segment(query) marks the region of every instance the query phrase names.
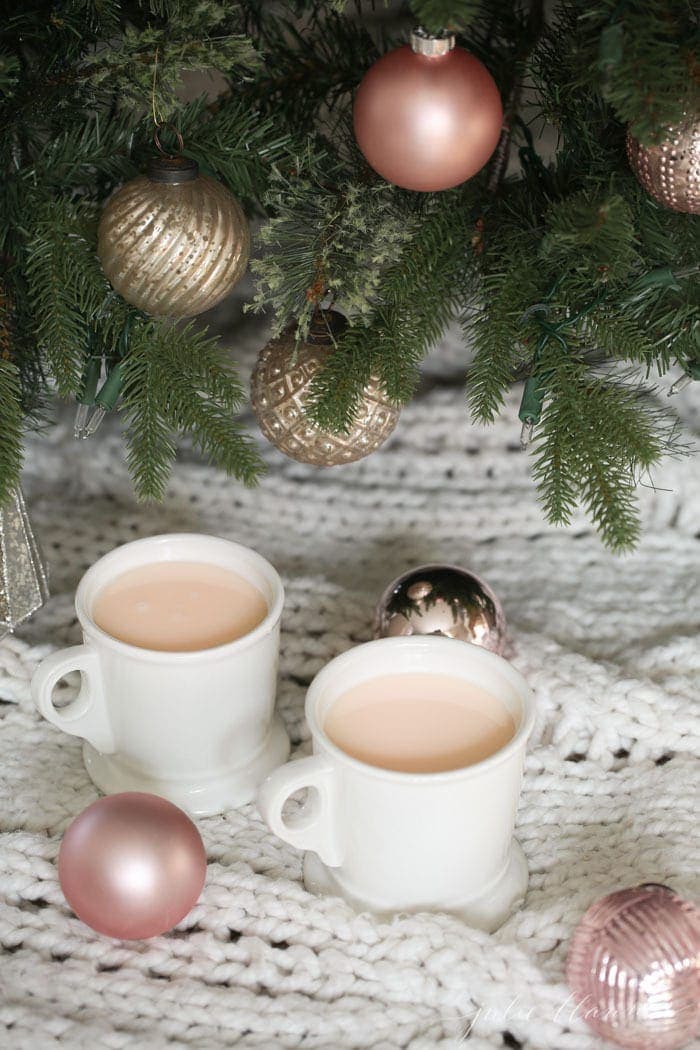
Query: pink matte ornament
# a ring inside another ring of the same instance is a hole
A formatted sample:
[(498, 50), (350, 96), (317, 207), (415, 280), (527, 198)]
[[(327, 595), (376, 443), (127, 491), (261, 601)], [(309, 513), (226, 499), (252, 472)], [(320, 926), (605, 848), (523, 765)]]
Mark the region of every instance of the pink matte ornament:
[(700, 1028), (700, 909), (665, 886), (647, 884), (612, 893), (592, 905), (584, 915), (571, 940), (567, 963), (567, 980), (577, 1004), (577, 1013), (599, 1035), (631, 1050), (673, 1050), (689, 1043)]
[(474, 175), (487, 163), (498, 143), (503, 121), (502, 103), (498, 89), (490, 73), (477, 58), (454, 44), (453, 38), (441, 54), (418, 53), (409, 44), (388, 52), (369, 69), (359, 86), (354, 103), (353, 118), (356, 141), (370, 166), (387, 181), (410, 190), (425, 192), (446, 190), (462, 183)]
[(101, 934), (122, 939), (138, 939), (152, 937), (168, 931), (186, 916), (198, 899), (206, 878), (206, 854), (198, 829), (185, 813), (167, 800), (148, 793), (126, 792), (105, 797), (92, 804), (75, 819), (65, 833), (58, 857), (59, 880), (67, 902), (81, 920)]

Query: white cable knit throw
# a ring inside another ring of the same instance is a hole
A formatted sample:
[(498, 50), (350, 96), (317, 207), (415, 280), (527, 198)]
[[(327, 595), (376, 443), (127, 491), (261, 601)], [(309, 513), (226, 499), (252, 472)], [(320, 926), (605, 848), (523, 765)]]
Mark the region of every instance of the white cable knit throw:
[[(697, 459), (671, 463), (642, 496), (646, 529), (637, 553), (620, 559), (606, 552), (583, 516), (565, 532), (544, 524), (518, 447), (517, 390), (497, 426), (483, 431), (469, 425), (461, 388), (435, 388), (406, 408), (391, 443), (364, 462), (328, 471), (300, 467), (269, 448), (270, 474), (250, 492), (191, 459), (179, 465), (163, 506), (136, 505), (115, 432), (108, 430), (79, 445), (66, 426), (32, 442), (24, 483), (30, 511), (49, 563), (53, 590), (49, 605), (15, 637), (0, 642), (0, 1048), (31, 1048), (294, 1047), (368, 1050), (525, 1047), (529, 1050), (586, 1050), (603, 1046), (575, 1012), (562, 977), (571, 930), (592, 900), (617, 888), (653, 880), (697, 899), (698, 695), (700, 688), (700, 471)], [(508, 618), (512, 660), (535, 688), (540, 713), (529, 751), (517, 832), (530, 864), (530, 885), (525, 906), (494, 935), (475, 932), (447, 914), (402, 916), (387, 924), (354, 912), (342, 900), (309, 896), (300, 882), (301, 855), (269, 834), (253, 805), (198, 822), (210, 860), (202, 900), (174, 932), (146, 942), (118, 942), (97, 935), (71, 915), (59, 889), (55, 863), (63, 830), (97, 795), (82, 766), (79, 741), (52, 728), (32, 709), (28, 681), (38, 661), (53, 647), (79, 641), (71, 598), (81, 573), (108, 549), (137, 537), (173, 530), (205, 531), (254, 546), (277, 566), (288, 590), (283, 626), (279, 706), (298, 754), (310, 748), (303, 715), (304, 688), (324, 662), (369, 636), (374, 602), (389, 579), (421, 561), (450, 561), (478, 570), (500, 595)], [(693, 388), (677, 400), (696, 435), (700, 398)]]

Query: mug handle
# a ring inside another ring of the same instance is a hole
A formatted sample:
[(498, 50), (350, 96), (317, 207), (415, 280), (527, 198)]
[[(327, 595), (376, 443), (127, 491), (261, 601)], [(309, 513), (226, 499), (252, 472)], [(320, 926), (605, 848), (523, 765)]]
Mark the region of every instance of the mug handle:
[[(296, 848), (315, 852), (324, 863), (332, 867), (340, 865), (343, 860), (335, 817), (336, 779), (333, 765), (322, 755), (313, 755), (286, 764), (273, 771), (261, 784), (258, 795), (258, 807), (264, 819), (275, 835)], [(315, 789), (316, 795), (309, 799), (299, 815), (292, 821), (284, 820), (282, 813), (284, 804), (294, 793), (304, 789)]]
[[(91, 646), (84, 644), (67, 648), (50, 655), (40, 664), (33, 676), (31, 684), (32, 697), (40, 713), (52, 724), (66, 733), (84, 738), (103, 754), (115, 753), (116, 746), (107, 710), (102, 683), (98, 654)], [(65, 707), (59, 709), (54, 706), (52, 694), (55, 686), (62, 677), (75, 670), (81, 673), (81, 686), (78, 696)]]

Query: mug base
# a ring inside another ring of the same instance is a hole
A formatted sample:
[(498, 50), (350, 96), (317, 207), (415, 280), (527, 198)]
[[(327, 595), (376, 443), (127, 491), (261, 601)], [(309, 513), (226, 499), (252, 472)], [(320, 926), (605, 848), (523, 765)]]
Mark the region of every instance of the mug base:
[(105, 794), (132, 791), (147, 792), (166, 798), (192, 816), (209, 816), (249, 803), (255, 798), (259, 784), (274, 769), (286, 761), (290, 750), (290, 742), (282, 720), (275, 715), (266, 741), (253, 759), (221, 775), (187, 784), (179, 780), (153, 778), (120, 761), (118, 756), (100, 753), (87, 742), (83, 743), (83, 761), (91, 780)]
[(528, 871), (526, 858), (518, 842), (514, 840), (511, 846), (508, 864), (502, 875), (480, 895), (463, 900), (427, 905), (388, 905), (382, 902), (363, 899), (343, 884), (335, 870), (326, 866), (315, 853), (308, 852), (304, 855), (303, 868), (303, 881), (306, 889), (317, 895), (340, 896), (357, 911), (368, 911), (387, 919), (398, 913), (435, 912), (448, 912), (462, 919), (467, 925), (488, 932), (495, 932), (523, 902), (528, 884)]

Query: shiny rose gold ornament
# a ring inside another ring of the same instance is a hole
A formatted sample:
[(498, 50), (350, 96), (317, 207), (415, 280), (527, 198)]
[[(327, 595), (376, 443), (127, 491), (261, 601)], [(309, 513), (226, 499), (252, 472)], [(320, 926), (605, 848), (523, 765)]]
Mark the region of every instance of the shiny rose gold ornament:
[(248, 224), (240, 205), (231, 193), (217, 181), (199, 173), (196, 162), (183, 156), (154, 158), (147, 173), (129, 181), (110, 197), (101, 216), (98, 232), (98, 255), (106, 276), (117, 292), (128, 302), (153, 316), (190, 317), (210, 309), (228, 295), (245, 271), (250, 251), (250, 236)]
[(411, 569), (388, 585), (375, 609), (374, 638), (411, 635), (441, 635), (479, 645), (498, 654), (502, 654), (506, 644), (506, 622), (500, 602), (489, 586), (476, 575), (456, 566), (437, 564), (430, 564)]
[(417, 29), (412, 35), (411, 43), (385, 54), (367, 72), (356, 93), (353, 114), (355, 136), (359, 147), (372, 168), (388, 181), (406, 189), (425, 192), (445, 190), (469, 179), (486, 164), (498, 143), (503, 121), (502, 103), (496, 84), (487, 69), (477, 58), (455, 45), (454, 36), (432, 37)]
[(630, 165), (638, 180), (648, 193), (667, 208), (685, 213), (700, 214), (700, 118), (677, 128), (670, 128), (668, 138), (659, 145), (646, 147), (641, 144), (628, 131), (627, 138), (627, 152)]
[(67, 902), (81, 920), (101, 934), (124, 939), (148, 938), (168, 931), (186, 916), (200, 895), (206, 877), (206, 854), (197, 828), (182, 810), (164, 799), (148, 793), (128, 792), (108, 796), (93, 803), (74, 820), (63, 837), (58, 860), (59, 880)]
[(378, 381), (373, 379), (367, 384), (358, 413), (349, 432), (336, 434), (321, 429), (308, 419), (305, 412), (313, 379), (332, 351), (333, 343), (346, 324), (345, 318), (335, 310), (321, 311), (312, 323), (307, 341), (296, 347), (292, 328), (269, 343), (260, 353), (251, 379), (251, 399), (254, 412), (263, 435), (284, 454), (300, 462), (325, 467), (353, 462), (367, 456), (385, 442), (395, 428), (400, 410), (391, 404)]
[(610, 894), (592, 905), (584, 915), (571, 940), (567, 964), (567, 980), (578, 1006), (578, 1014), (601, 1036), (633, 1050), (672, 1050), (686, 1045), (698, 1031), (700, 1024), (700, 909), (664, 886), (648, 884)]

